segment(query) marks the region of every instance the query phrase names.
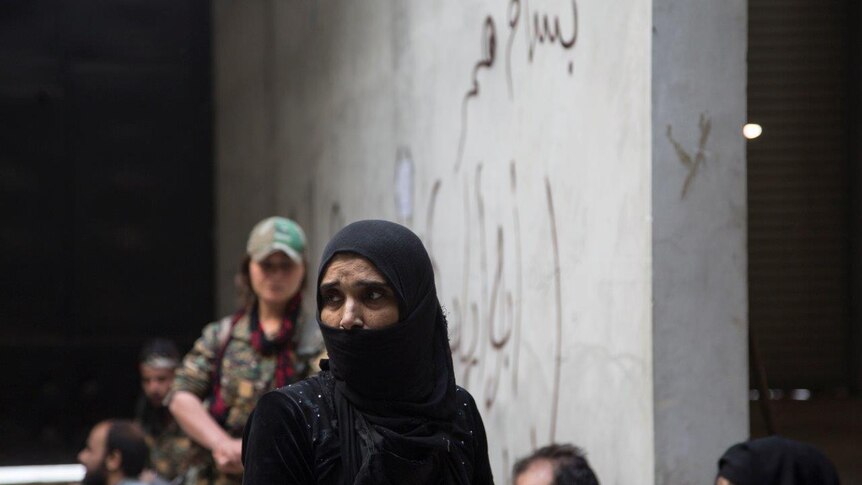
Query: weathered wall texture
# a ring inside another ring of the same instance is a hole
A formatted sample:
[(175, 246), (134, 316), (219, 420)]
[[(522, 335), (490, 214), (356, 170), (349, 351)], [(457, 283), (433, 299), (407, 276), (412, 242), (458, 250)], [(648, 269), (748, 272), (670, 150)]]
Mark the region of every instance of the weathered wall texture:
[[(249, 227), (258, 219), (273, 212), (292, 216), (306, 227), (311, 243), (312, 274), (323, 244), (344, 223), (361, 218), (387, 218), (407, 224), (423, 238), (435, 262), (441, 299), (448, 312), (458, 382), (469, 389), (481, 405), (491, 445), (491, 461), (499, 483), (506, 483), (513, 460), (550, 441), (572, 441), (586, 448), (603, 484), (648, 483), (656, 473), (654, 420), (653, 343), (652, 203), (665, 203), (651, 190), (672, 191), (679, 205), (678, 175), (653, 178), (653, 157), (666, 149), (654, 149), (655, 132), (671, 122), (682, 141), (697, 136), (685, 127), (697, 122), (701, 104), (675, 106), (670, 117), (658, 118), (651, 113), (652, 3), (639, 1), (540, 0), (431, 2), (395, 0), (233, 1), (215, 1), (214, 14), (220, 312), (229, 311), (233, 300), (231, 279)], [(709, 149), (727, 141), (740, 122), (729, 114), (715, 119)], [(691, 181), (691, 198), (706, 190), (695, 185), (709, 181)]]
[(711, 483), (715, 476), (717, 459), (727, 447), (748, 437), (747, 287), (745, 142), (740, 133), (746, 117), (746, 0), (719, 1), (653, 0), (652, 118), (653, 180), (653, 331), (656, 452), (656, 483), (681, 485)]

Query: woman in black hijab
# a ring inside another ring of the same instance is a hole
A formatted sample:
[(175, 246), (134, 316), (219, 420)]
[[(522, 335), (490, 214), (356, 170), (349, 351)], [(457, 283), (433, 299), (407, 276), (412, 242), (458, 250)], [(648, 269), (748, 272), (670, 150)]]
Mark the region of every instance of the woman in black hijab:
[(445, 317), (438, 302), (430, 258), (418, 237), (403, 226), (385, 221), (362, 221), (350, 224), (333, 237), (325, 249), (318, 275), (318, 321), (330, 358), (319, 375), (269, 393), (260, 400), (246, 428), (243, 442), (244, 484), (251, 485), (275, 483), (352, 485), (367, 484), (492, 484), (485, 432), (476, 404), (468, 392), (455, 385)]
[(825, 455), (811, 445), (777, 436), (771, 436), (737, 444), (728, 449), (719, 461), (719, 476), (715, 482), (719, 485), (839, 485), (839, 480), (834, 467)]

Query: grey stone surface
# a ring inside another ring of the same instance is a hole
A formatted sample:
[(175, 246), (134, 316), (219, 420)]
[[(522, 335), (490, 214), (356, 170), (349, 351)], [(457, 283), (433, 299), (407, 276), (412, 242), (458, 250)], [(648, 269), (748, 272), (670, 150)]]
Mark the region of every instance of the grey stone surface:
[(708, 484), (715, 478), (717, 459), (727, 447), (748, 437), (747, 284), (745, 142), (740, 130), (745, 122), (747, 3), (741, 0), (723, 2), (654, 0), (652, 45), (653, 241), (653, 326), (656, 484)]

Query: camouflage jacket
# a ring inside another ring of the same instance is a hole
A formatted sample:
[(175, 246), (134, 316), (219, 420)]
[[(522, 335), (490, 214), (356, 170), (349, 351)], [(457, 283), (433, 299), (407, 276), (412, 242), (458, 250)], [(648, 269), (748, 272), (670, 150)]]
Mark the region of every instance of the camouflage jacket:
[[(231, 436), (240, 438), (245, 424), (260, 397), (271, 389), (277, 361), (277, 355), (265, 356), (256, 351), (251, 343), (250, 319), (247, 313), (230, 329), (231, 315), (207, 325), (193, 347), (185, 357), (182, 366), (178, 369), (171, 393), (181, 390), (187, 391), (199, 397), (208, 409), (212, 398), (212, 379), (214, 366), (221, 365), (221, 395), (229, 410), (223, 427)], [(217, 484), (241, 484), (241, 477), (222, 475), (215, 469), (210, 452), (197, 444), (193, 444), (189, 471), (186, 475), (185, 485), (210, 483)], [(294, 361), (297, 380), (304, 377), (302, 370), (304, 366)], [(227, 343), (221, 363), (215, 362), (224, 344)]]
[(169, 481), (174, 479), (179, 475), (184, 474), (187, 468), (192, 446), (192, 440), (186, 436), (174, 420), (158, 435), (147, 435), (147, 441), (151, 449), (150, 458), (152, 467), (159, 476)]
[(191, 440), (187, 437), (166, 407), (154, 407), (149, 404), (144, 396), (141, 396), (136, 407), (135, 420), (142, 427), (146, 434), (146, 441), (150, 451), (150, 465), (157, 475), (167, 481), (173, 480), (178, 476), (185, 473), (192, 444)]

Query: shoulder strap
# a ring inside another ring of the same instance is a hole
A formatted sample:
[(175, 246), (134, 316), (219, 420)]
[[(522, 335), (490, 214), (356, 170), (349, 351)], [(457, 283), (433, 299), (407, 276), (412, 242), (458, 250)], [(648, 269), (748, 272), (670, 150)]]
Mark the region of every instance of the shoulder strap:
[(219, 327), (217, 335), (220, 350), (224, 348), (230, 336), (231, 331), (233, 326), (233, 316), (229, 315), (222, 318), (219, 322)]
[(228, 345), (233, 327), (243, 314), (239, 312), (231, 316), (226, 316), (219, 321), (219, 325), (217, 333), (218, 349), (213, 362), (211, 378), (211, 391), (212, 399), (209, 406), (209, 411), (212, 416), (220, 426), (224, 427), (228, 409), (221, 395), (221, 374), (224, 354)]

